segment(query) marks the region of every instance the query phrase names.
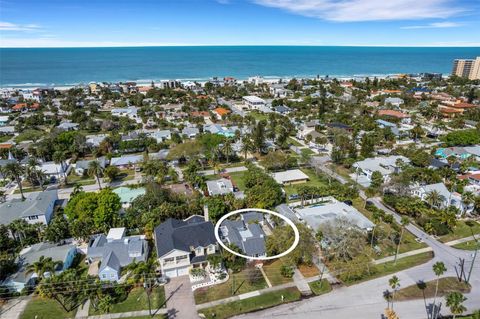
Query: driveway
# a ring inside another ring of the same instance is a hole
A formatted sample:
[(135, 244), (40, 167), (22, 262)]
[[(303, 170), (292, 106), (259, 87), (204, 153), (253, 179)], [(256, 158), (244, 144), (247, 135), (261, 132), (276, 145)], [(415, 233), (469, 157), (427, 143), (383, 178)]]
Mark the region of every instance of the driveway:
[(165, 293), (167, 300), (167, 318), (171, 319), (175, 318), (182, 319), (199, 319), (197, 312), (192, 289), (191, 288), (191, 284), (188, 276), (182, 276), (180, 277), (172, 278), (165, 286)]

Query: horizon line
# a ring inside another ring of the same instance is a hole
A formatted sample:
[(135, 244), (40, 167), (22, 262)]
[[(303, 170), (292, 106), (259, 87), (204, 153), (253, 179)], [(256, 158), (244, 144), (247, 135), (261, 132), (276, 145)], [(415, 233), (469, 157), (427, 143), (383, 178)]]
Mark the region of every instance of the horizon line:
[(480, 48), (480, 43), (472, 43), (464, 45), (458, 44), (449, 45), (445, 44), (407, 45), (391, 44), (381, 44), (377, 45), (371, 44), (318, 44), (171, 44), (145, 44), (111, 45), (97, 45), (75, 46), (0, 46), (0, 49), (64, 49), (73, 48), (71, 49), (80, 48), (128, 48), (169, 47), (361, 47), (394, 48)]

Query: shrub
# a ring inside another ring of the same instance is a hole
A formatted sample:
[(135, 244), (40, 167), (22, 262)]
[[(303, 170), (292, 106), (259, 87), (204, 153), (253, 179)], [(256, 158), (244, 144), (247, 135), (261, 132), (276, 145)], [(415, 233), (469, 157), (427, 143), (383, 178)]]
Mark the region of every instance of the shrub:
[(280, 271), (281, 269), (281, 275), (286, 278), (292, 278), (294, 274), (294, 270), (293, 267), (286, 265), (282, 265)]

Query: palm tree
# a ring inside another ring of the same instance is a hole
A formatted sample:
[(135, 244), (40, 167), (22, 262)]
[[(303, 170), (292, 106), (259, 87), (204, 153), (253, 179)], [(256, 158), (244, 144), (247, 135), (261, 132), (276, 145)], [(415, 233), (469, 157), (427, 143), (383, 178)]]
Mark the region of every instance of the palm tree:
[(372, 215), (372, 220), (375, 225), (373, 227), (371, 237), (372, 235), (371, 242), (371, 248), (373, 248), (374, 238), (375, 234), (375, 230), (378, 223), (380, 222), (381, 218), (380, 214), (376, 211), (374, 211)]
[(2, 172), (4, 176), (13, 180), (15, 180), (18, 185), (21, 195), (22, 200), (26, 200), (23, 192), (22, 180), (21, 182), (22, 176), (25, 172), (25, 170), (23, 166), (22, 166), (17, 162), (10, 162), (12, 163), (8, 163), (3, 167)]
[(247, 156), (249, 152), (253, 151), (253, 144), (249, 136), (244, 136), (242, 139), (242, 143), (241, 152), (244, 153), (244, 158), (245, 162), (247, 160)]
[(436, 318), (437, 314), (436, 307), (436, 301), (438, 290), (439, 280), (441, 275), (447, 270), (444, 263), (442, 262), (436, 262), (433, 266), (433, 270), (435, 274), (437, 277), (436, 281), (436, 285), (434, 297), (433, 302), (433, 318)]
[(30, 274), (33, 273), (37, 274), (37, 275), (39, 279), (43, 279), (44, 278), (44, 274), (47, 272), (53, 273), (57, 267), (62, 265), (62, 262), (58, 261), (53, 261), (51, 257), (47, 257), (41, 256), (38, 261), (35, 262), (26, 266), (26, 274)]
[(94, 176), (96, 179), (100, 190), (102, 189), (100, 179), (103, 175), (103, 168), (97, 160), (94, 160), (90, 162), (88, 166), (88, 175), (90, 176)]
[(445, 199), (438, 191), (434, 190), (430, 192), (429, 192), (425, 198), (425, 199), (429, 205), (433, 207), (437, 207), (437, 208), (441, 206), (441, 204)]
[(229, 164), (229, 160), (231, 155), (232, 155), (233, 151), (232, 144), (230, 139), (227, 139), (224, 143), (222, 148), (221, 150), (225, 156), (226, 157), (227, 165)]
[(52, 157), (53, 161), (57, 164), (60, 164), (62, 169), (62, 174), (63, 172), (65, 184), (68, 184), (67, 178), (65, 165), (66, 157), (66, 153), (62, 151), (55, 151)]
[(402, 226), (400, 237), (398, 242), (395, 256), (394, 260), (394, 264), (396, 264), (398, 255), (404, 232), (405, 228), (410, 222), (410, 221), (407, 216), (403, 216), (401, 219), (401, 228)]
[(396, 291), (397, 291), (400, 286), (400, 281), (398, 277), (394, 275), (394, 276), (389, 279), (389, 284), (393, 291), (391, 301), (391, 309), (393, 310), (394, 299)]
[(25, 173), (26, 177), (29, 181), (33, 188), (37, 182), (41, 185), (37, 167), (38, 166), (38, 162), (35, 157), (30, 157), (25, 167)]
[(98, 305), (97, 305), (99, 310), (103, 313), (109, 313), (111, 310), (113, 303), (113, 299), (110, 295), (106, 294), (108, 295), (103, 295), (102, 298), (99, 299)]
[(465, 205), (469, 208), (475, 203), (475, 195), (471, 192), (467, 192), (469, 191), (462, 193), (462, 200)]
[(468, 299), (460, 292), (450, 292), (446, 297), (446, 304), (450, 309), (450, 310), (453, 315), (453, 319), (455, 319), (457, 315), (460, 315), (467, 310), (465, 306), (462, 303)]

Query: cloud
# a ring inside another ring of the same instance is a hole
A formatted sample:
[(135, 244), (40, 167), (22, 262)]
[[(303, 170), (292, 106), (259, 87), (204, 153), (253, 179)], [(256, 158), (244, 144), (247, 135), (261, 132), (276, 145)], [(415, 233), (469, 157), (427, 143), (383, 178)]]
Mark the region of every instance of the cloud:
[(34, 31), (38, 31), (42, 28), (38, 25), (34, 24), (16, 24), (8, 22), (0, 22), (0, 31), (20, 31), (22, 32), (27, 31), (25, 32)]
[(452, 0), (252, 0), (257, 4), (269, 7), (282, 9), (297, 14), (305, 16), (340, 22), (376, 21), (387, 20), (411, 20), (435, 18), (446, 18), (464, 11), (466, 9), (452, 5)]
[(402, 29), (421, 29), (440, 28), (450, 28), (459, 27), (463, 25), (464, 24), (453, 22), (435, 22), (437, 23), (432, 23), (425, 25), (420, 25), (406, 26), (400, 28)]

